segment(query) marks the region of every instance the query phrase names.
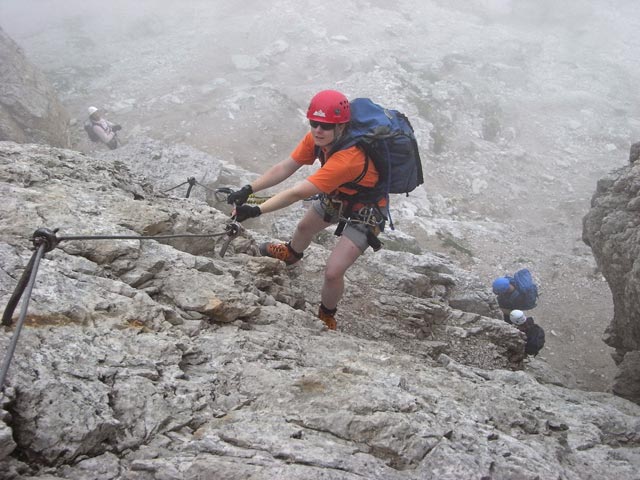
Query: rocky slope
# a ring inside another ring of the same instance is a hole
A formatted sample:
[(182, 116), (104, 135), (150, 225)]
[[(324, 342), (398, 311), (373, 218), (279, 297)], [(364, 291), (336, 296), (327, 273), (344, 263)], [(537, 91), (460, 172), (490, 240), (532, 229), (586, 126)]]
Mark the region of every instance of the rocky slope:
[[(329, 232), (313, 244), (301, 265), (286, 269), (280, 261), (251, 256), (255, 241), (267, 238), (275, 225), (249, 224), (222, 259), (219, 254), (223, 236), (181, 238), (163, 241), (126, 239), (74, 240), (62, 237), (73, 235), (221, 234), (229, 215), (196, 198), (161, 193), (176, 182), (166, 177), (165, 184), (132, 171), (121, 159), (94, 158), (69, 150), (0, 141), (0, 197), (5, 212), (0, 220), (0, 301), (6, 305), (32, 254), (30, 237), (39, 227), (58, 228), (59, 244), (41, 261), (26, 317), (6, 381), (0, 428), (0, 469), (6, 478), (87, 479), (395, 479), (537, 479), (634, 478), (640, 466), (640, 407), (614, 395), (567, 389), (565, 380), (538, 359), (523, 359), (521, 334), (492, 316), (496, 307), (483, 284), (442, 255), (407, 253), (411, 239), (399, 238), (381, 253), (367, 253), (349, 273), (339, 332), (326, 332), (314, 315), (323, 262), (333, 239)], [(204, 159), (188, 147), (167, 147), (151, 142), (138, 145), (135, 150), (152, 152), (157, 173), (170, 164), (182, 173)], [(229, 174), (229, 166), (209, 156), (210, 176), (205, 186), (212, 188)], [(17, 309), (11, 325), (0, 330), (0, 350), (6, 352), (19, 320)], [(450, 307), (457, 301), (466, 311)], [(292, 208), (291, 218), (303, 213)]]
[(640, 403), (640, 161), (638, 161), (638, 148), (640, 144), (633, 144), (630, 156), (630, 165), (614, 172), (599, 181), (592, 202), (592, 208), (584, 219), (583, 239), (592, 249), (600, 268), (608, 283), (612, 293), (614, 305), (614, 315), (606, 333), (605, 342), (616, 350), (614, 358), (619, 368), (613, 387), (615, 393)]
[(59, 101), (53, 88), (46, 77), (27, 60), (22, 49), (0, 28), (0, 140), (10, 140), (23, 143), (31, 142), (48, 144), (61, 147), (70, 147), (69, 115)]
[[(610, 354), (614, 351), (600, 340), (614, 310), (610, 292), (589, 249), (581, 240), (582, 221), (598, 178), (625, 163), (630, 141), (640, 133), (640, 104), (634, 100), (640, 79), (640, 3), (599, 0), (398, 0), (346, 0), (340, 3), (340, 15), (326, 15), (326, 5), (302, 0), (236, 3), (219, 0), (190, 0), (183, 9), (168, 0), (111, 0), (106, 8), (99, 2), (67, 0), (63, 4), (38, 0), (6, 0), (0, 3), (0, 20), (6, 30), (48, 76), (75, 121), (71, 134), (74, 148), (88, 153), (102, 148), (88, 141), (82, 127), (88, 104), (104, 107), (110, 119), (124, 126), (121, 137), (125, 143), (146, 134), (169, 144), (183, 143), (258, 173), (287, 155), (306, 129), (304, 114), (309, 98), (320, 89), (338, 87), (350, 97), (365, 96), (406, 113), (415, 127), (425, 163), (426, 184), (414, 202), (397, 202), (394, 207), (414, 215), (398, 227), (418, 239), (412, 252), (440, 252), (462, 263), (488, 286), (496, 275), (529, 266), (541, 284), (542, 296), (533, 316), (549, 333), (542, 357), (556, 368), (573, 375), (577, 385), (587, 390), (609, 391), (616, 368)], [(229, 178), (228, 185), (241, 186), (241, 178)]]

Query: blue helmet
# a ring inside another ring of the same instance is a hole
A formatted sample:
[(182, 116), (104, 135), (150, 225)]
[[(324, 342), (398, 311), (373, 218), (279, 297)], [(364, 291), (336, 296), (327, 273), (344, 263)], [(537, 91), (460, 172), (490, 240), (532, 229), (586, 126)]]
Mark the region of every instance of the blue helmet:
[(499, 295), (508, 291), (510, 287), (510, 282), (508, 278), (504, 277), (500, 277), (496, 279), (495, 279), (492, 285), (492, 287), (494, 294)]

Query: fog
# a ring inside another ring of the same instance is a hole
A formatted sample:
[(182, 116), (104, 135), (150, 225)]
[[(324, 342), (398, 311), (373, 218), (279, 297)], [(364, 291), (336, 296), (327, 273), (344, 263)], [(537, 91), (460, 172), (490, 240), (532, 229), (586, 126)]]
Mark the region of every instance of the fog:
[[(638, 130), (638, 103), (634, 97), (639, 75), (638, 2), (576, 1), (402, 1), (392, 5), (379, 1), (308, 2), (292, 1), (263, 2), (185, 1), (19, 1), (5, 0), (0, 7), (0, 25), (24, 47), (29, 58), (49, 75), (72, 114), (83, 116), (86, 104), (99, 104), (114, 114), (131, 116), (152, 134), (191, 143), (218, 154), (255, 157), (263, 153), (287, 153), (294, 138), (304, 129), (301, 112), (310, 96), (319, 89), (337, 86), (350, 96), (368, 96), (402, 108), (428, 122), (429, 137), (422, 139), (436, 154), (459, 152), (475, 133), (494, 141), (501, 133), (516, 139), (530, 153), (548, 153), (549, 149), (572, 142), (562, 132), (595, 141), (600, 149), (611, 143), (623, 151), (631, 133)], [(493, 132), (474, 132), (480, 122), (493, 123)]]
[[(427, 201), (411, 206), (417, 218), (409, 227), (428, 247), (450, 254), (486, 280), (522, 264), (530, 265), (543, 282), (539, 321), (552, 331), (546, 353), (551, 363), (582, 369), (582, 382), (604, 389), (610, 366), (607, 350), (599, 339), (611, 316), (611, 298), (580, 238), (581, 222), (598, 178), (626, 162), (629, 145), (640, 139), (640, 109), (637, 90), (640, 80), (640, 2), (595, 0), (401, 0), (393, 3), (379, 0), (237, 2), (194, 0), (82, 1), (4, 0), (0, 5), (0, 24), (23, 48), (28, 58), (49, 76), (66, 108), (78, 121), (73, 137), (78, 150), (95, 148), (85, 140), (81, 126), (88, 104), (104, 108), (109, 118), (124, 125), (125, 140), (145, 135), (171, 142), (183, 142), (259, 173), (288, 154), (305, 130), (304, 112), (310, 97), (319, 89), (338, 88), (350, 97), (366, 96), (407, 113), (416, 129), (425, 164)], [(450, 236), (474, 255), (448, 250), (436, 240)], [(572, 319), (583, 317), (580, 327)]]

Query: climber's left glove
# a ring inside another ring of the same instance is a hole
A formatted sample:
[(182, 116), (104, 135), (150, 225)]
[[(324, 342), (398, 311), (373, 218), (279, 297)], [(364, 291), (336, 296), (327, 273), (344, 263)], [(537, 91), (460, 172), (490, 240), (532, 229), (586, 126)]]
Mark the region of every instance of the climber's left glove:
[(247, 219), (257, 217), (261, 215), (261, 211), (259, 206), (249, 205), (237, 205), (234, 211), (235, 215), (235, 220), (238, 222), (242, 222)]

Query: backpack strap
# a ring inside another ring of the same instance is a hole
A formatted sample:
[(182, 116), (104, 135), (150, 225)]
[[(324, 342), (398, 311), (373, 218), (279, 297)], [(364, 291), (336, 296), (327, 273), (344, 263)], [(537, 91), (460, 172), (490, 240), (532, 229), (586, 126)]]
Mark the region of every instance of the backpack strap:
[(355, 190), (358, 192), (352, 195), (340, 194), (341, 199), (357, 200), (363, 203), (375, 203), (383, 197), (380, 195), (373, 195), (379, 197), (374, 201), (362, 201), (357, 196), (363, 193), (376, 189), (376, 187), (366, 187), (359, 185), (359, 182), (363, 180), (368, 171), (371, 160), (364, 143), (357, 143), (357, 144), (341, 147), (338, 145), (334, 145), (326, 157), (321, 148), (317, 146), (314, 147), (315, 155), (320, 161), (323, 167), (326, 163), (328, 158), (336, 152), (350, 147), (351, 146), (356, 146), (362, 150), (365, 154), (365, 161), (363, 169), (359, 175), (353, 180), (344, 183), (339, 186)]
[(365, 149), (359, 145), (357, 146), (362, 149), (365, 154), (365, 161), (363, 169), (361, 173), (353, 180), (349, 182), (343, 184), (340, 186), (356, 190), (372, 188), (370, 187), (363, 187), (359, 185), (359, 182), (363, 180), (365, 176), (368, 171), (370, 162), (371, 162), (370, 158)]

